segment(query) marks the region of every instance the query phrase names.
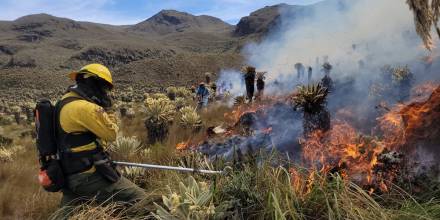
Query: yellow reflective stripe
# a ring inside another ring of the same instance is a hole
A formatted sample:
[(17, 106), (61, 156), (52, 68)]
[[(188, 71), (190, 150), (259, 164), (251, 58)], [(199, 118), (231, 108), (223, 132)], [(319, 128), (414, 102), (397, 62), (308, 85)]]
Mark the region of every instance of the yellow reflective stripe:
[(94, 150), (96, 148), (96, 144), (93, 142), (92, 142), (89, 144), (77, 147), (71, 148), (71, 151), (74, 153), (85, 151)]

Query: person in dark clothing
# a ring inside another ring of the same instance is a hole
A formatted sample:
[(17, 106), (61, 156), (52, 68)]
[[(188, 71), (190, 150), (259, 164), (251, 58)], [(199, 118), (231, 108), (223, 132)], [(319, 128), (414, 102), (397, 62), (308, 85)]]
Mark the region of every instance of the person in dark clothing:
[(208, 104), (209, 96), (209, 90), (206, 88), (205, 83), (201, 82), (197, 90), (196, 94), (198, 102), (197, 110), (198, 109), (206, 108)]
[(104, 141), (111, 142), (115, 141), (119, 129), (117, 125), (115, 116), (111, 111), (112, 104), (110, 91), (113, 87), (113, 81), (111, 73), (107, 67), (97, 63), (93, 63), (85, 66), (80, 69), (69, 74), (70, 78), (75, 81), (76, 85), (70, 86), (57, 105), (57, 116), (55, 120), (57, 144), (61, 151), (61, 160), (62, 171), (67, 185), (61, 190), (63, 195), (61, 201), (62, 208), (59, 213), (54, 214), (56, 218), (67, 219), (74, 208), (91, 200), (101, 203), (109, 201), (122, 202), (130, 204), (145, 200), (148, 196), (143, 189), (119, 174), (115, 167), (111, 163), (106, 151), (100, 143)]
[(305, 70), (305, 68), (303, 64), (301, 63), (296, 63), (294, 66), (297, 71), (297, 78), (299, 79), (303, 78)]
[(330, 74), (327, 74), (322, 78), (321, 83), (322, 85), (328, 89), (328, 91), (332, 91), (334, 86), (334, 85), (333, 81), (329, 75)]
[(312, 75), (312, 71), (313, 71), (311, 66), (309, 66), (308, 69), (308, 83), (312, 82), (311, 81)]
[(252, 102), (253, 96), (254, 96), (255, 84), (255, 79), (256, 75), (255, 68), (256, 67), (248, 66), (244, 68), (244, 76), (246, 88), (248, 102)]
[(256, 82), (257, 90), (257, 94), (256, 98), (259, 100), (261, 100), (264, 92), (265, 82), (264, 83), (265, 75), (264, 77), (265, 73), (266, 72), (261, 72), (257, 73), (257, 84)]
[(211, 83), (211, 85), (210, 86), (213, 92), (212, 96), (214, 99), (217, 93), (217, 87), (216, 83)]
[(213, 75), (209, 72), (206, 72), (205, 75), (205, 81), (206, 85), (210, 85), (211, 81), (211, 75)]

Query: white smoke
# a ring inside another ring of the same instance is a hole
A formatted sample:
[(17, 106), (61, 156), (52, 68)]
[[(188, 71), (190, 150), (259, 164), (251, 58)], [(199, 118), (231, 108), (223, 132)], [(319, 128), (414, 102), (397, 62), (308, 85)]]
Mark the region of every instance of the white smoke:
[[(427, 56), (427, 50), (421, 47), (422, 43), (416, 34), (412, 14), (403, 0), (329, 0), (318, 3), (313, 6), (304, 6), (309, 9), (301, 9), (294, 13), (285, 10), (281, 11), (281, 26), (279, 30), (272, 34), (259, 44), (250, 44), (246, 46), (244, 52), (249, 64), (256, 66), (259, 71), (268, 71), (267, 80), (269, 84), (278, 81), (286, 82), (286, 78), (291, 79), (291, 85), (305, 82), (296, 80), (296, 72), (294, 65), (299, 62), (303, 63), (306, 67), (311, 66), (313, 70), (313, 77), (316, 81), (322, 78), (321, 68), (323, 61), (327, 59), (333, 67), (331, 76), (336, 79), (340, 78), (357, 76), (363, 79), (373, 77), (379, 73), (379, 68), (386, 64), (393, 65), (421, 65), (423, 56)], [(291, 91), (292, 86), (288, 86), (286, 91)], [(268, 92), (278, 90), (272, 89)]]
[(218, 78), (216, 83), (218, 88), (219, 93), (228, 92), (230, 93), (232, 97), (234, 97), (244, 95), (245, 89), (243, 74), (239, 71), (230, 69), (231, 70), (221, 70), (221, 71)]

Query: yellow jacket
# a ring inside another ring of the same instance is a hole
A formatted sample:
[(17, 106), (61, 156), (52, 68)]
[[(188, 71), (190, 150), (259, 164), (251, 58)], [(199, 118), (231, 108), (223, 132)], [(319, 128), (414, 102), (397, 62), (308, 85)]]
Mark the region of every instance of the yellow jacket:
[[(91, 102), (84, 100), (76, 100), (66, 104), (61, 110), (60, 115), (60, 123), (61, 127), (66, 133), (79, 132), (85, 132), (89, 131), (93, 133), (97, 136), (98, 141), (113, 141), (116, 139), (116, 135), (118, 131), (118, 127), (113, 116), (106, 113), (103, 108)], [(74, 152), (79, 152), (88, 150), (92, 150), (96, 148), (96, 144), (93, 142), (84, 146), (80, 146), (70, 149)], [(73, 96), (75, 97), (79, 97), (75, 92), (69, 92), (63, 96), (62, 99)]]

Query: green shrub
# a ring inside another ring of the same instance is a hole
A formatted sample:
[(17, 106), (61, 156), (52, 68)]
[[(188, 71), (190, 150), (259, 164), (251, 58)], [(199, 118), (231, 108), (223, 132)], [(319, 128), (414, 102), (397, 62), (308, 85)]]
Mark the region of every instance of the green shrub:
[(195, 108), (188, 106), (183, 108), (180, 111), (181, 116), (180, 119), (180, 123), (182, 127), (193, 130), (193, 131), (197, 131), (201, 128), (202, 124), (202, 121), (200, 116), (197, 112)]
[(129, 158), (139, 154), (138, 153), (142, 150), (142, 145), (140, 141), (135, 137), (130, 137), (118, 136), (115, 142), (109, 145), (108, 151), (115, 153), (119, 156), (123, 157), (124, 158)]
[(145, 120), (145, 126), (148, 131), (148, 140), (152, 143), (159, 142), (163, 141), (168, 134), (169, 127), (174, 118), (175, 111), (175, 107), (172, 103), (168, 98), (161, 98), (157, 99), (149, 98), (145, 102), (145, 107), (146, 107), (145, 111), (146, 115)]
[(150, 94), (149, 98), (156, 99), (167, 99), (169, 100), (168, 96), (166, 94), (162, 93), (153, 93), (155, 94)]
[(223, 208), (231, 215), (238, 216), (246, 216), (248, 217), (262, 211), (264, 207), (263, 208), (264, 194), (260, 191), (259, 191), (256, 184), (257, 180), (256, 173), (252, 171), (249, 167), (248, 167), (241, 171), (234, 173), (229, 177), (222, 181), (222, 185), (221, 186), (216, 193), (216, 198), (220, 203)]
[(187, 98), (191, 98), (192, 96), (192, 92), (188, 89), (184, 87), (177, 87), (176, 90), (176, 96), (179, 97), (187, 99)]
[(177, 97), (174, 101), (174, 105), (175, 105), (177, 110), (179, 110), (188, 104), (187, 100), (186, 99), (181, 97)]
[(176, 87), (172, 86), (168, 87), (166, 90), (166, 94), (169, 99), (174, 101), (176, 97), (177, 89)]
[(213, 191), (209, 185), (205, 182), (197, 182), (191, 175), (187, 180), (185, 185), (182, 181), (179, 184), (179, 189), (177, 192), (173, 192), (169, 186), (168, 189), (168, 195), (163, 195), (162, 200), (164, 207), (155, 203), (157, 209), (153, 216), (158, 219), (166, 220), (171, 219), (209, 219), (214, 218), (216, 211), (213, 201)]

